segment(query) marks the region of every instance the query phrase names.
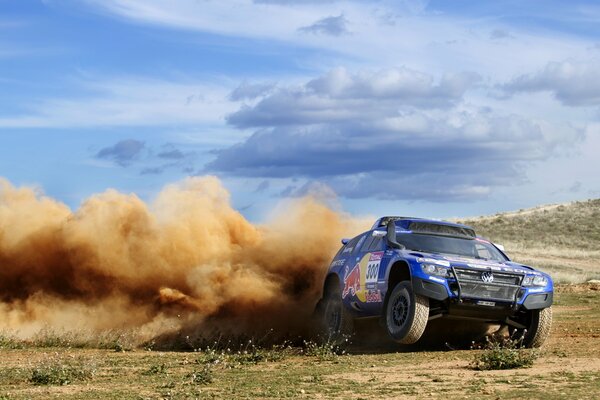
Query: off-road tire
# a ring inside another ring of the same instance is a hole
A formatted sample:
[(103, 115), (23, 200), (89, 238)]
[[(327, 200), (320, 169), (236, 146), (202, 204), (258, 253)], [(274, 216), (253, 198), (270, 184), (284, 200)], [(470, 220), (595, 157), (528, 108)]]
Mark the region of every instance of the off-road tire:
[(385, 309), (385, 323), (388, 333), (394, 341), (403, 344), (412, 344), (417, 342), (421, 337), (427, 324), (429, 315), (429, 298), (413, 293), (411, 282), (399, 282), (392, 290), (387, 301)]
[(531, 311), (530, 320), (526, 332), (521, 330), (521, 334), (523, 334), (523, 346), (529, 348), (537, 348), (541, 347), (548, 337), (550, 333), (552, 322), (552, 306), (544, 309)]
[(320, 300), (316, 310), (317, 318), (319, 339), (325, 342), (340, 344), (352, 335), (353, 331), (353, 317), (343, 304), (340, 292), (335, 290), (324, 294), (324, 297)]

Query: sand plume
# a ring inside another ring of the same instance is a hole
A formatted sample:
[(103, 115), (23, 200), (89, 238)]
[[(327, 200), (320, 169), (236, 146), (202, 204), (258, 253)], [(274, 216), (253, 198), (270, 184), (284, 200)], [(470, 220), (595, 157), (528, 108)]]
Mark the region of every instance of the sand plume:
[(4, 329), (15, 329), (26, 335), (42, 328), (100, 330), (131, 328), (146, 329), (157, 335), (167, 329), (192, 328), (201, 331), (210, 327), (237, 334), (251, 334), (256, 330), (273, 328), (282, 331), (295, 331), (305, 326), (320, 293), (322, 281), (329, 261), (338, 248), (340, 237), (357, 234), (367, 222), (355, 220), (312, 197), (285, 201), (266, 224), (256, 227), (230, 206), (229, 194), (216, 177), (197, 177), (166, 186), (151, 204), (147, 204), (135, 195), (110, 190), (87, 199), (76, 212), (31, 188), (17, 188), (0, 178), (0, 323)]

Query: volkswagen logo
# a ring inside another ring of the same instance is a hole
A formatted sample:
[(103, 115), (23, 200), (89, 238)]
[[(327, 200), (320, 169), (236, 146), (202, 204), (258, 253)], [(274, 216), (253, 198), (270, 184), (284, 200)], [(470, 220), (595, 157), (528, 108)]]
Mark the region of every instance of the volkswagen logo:
[(486, 271), (481, 274), (481, 280), (485, 283), (491, 283), (494, 281), (494, 277), (492, 272), (490, 271)]

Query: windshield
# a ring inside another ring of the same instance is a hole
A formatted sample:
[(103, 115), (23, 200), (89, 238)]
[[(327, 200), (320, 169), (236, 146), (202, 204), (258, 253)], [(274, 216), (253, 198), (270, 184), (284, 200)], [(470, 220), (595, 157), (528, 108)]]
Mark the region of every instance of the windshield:
[(486, 242), (478, 240), (432, 235), (408, 233), (397, 233), (397, 242), (401, 244), (410, 250), (432, 253), (439, 253), (456, 255), (480, 259), (499, 261), (507, 261), (506, 257), (501, 253), (492, 245)]

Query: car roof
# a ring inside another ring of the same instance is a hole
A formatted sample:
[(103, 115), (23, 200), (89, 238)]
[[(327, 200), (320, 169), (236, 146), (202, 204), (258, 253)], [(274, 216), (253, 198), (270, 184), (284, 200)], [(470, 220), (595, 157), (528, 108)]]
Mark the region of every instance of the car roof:
[(385, 216), (378, 219), (373, 225), (371, 229), (374, 229), (387, 226), (388, 222), (392, 220), (395, 222), (395, 225), (403, 229), (408, 230), (411, 223), (417, 222), (438, 225), (448, 226), (453, 227), (473, 230), (473, 228), (469, 226), (440, 220), (429, 219), (413, 217), (389, 216)]

